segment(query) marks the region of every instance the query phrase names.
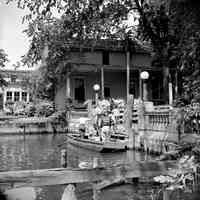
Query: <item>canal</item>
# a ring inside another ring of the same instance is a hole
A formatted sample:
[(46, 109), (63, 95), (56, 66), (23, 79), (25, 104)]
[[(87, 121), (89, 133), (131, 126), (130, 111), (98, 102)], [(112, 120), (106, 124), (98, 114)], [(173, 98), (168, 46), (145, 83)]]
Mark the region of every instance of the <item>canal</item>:
[[(62, 134), (58, 135), (48, 134), (46, 135), (26, 135), (25, 137), (20, 135), (10, 136), (0, 136), (0, 161), (1, 171), (33, 169), (58, 168), (61, 167), (61, 150), (66, 148), (67, 154), (67, 163), (68, 167), (92, 167), (95, 159), (99, 166), (107, 166), (132, 162), (143, 160), (149, 160), (154, 159), (144, 153), (130, 151), (118, 153), (110, 153), (102, 154), (84, 150), (85, 149), (80, 149), (70, 145), (63, 144), (66, 138), (66, 136)], [(111, 187), (101, 192), (100, 197), (101, 200), (152, 200), (163, 199), (162, 195), (158, 195), (159, 188), (151, 186), (143, 185), (136, 186), (129, 184)], [(14, 189), (6, 192), (10, 195), (13, 196), (11, 200), (61, 200), (62, 194), (65, 186), (45, 186), (47, 187), (27, 188)], [(90, 184), (77, 184), (77, 194), (78, 200), (92, 200), (93, 192)]]

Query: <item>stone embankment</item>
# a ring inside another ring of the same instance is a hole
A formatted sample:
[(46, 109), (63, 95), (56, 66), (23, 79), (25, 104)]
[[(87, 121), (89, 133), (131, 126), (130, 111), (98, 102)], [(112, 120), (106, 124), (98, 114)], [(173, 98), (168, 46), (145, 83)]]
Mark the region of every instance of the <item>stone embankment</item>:
[(47, 117), (24, 117), (8, 116), (4, 116), (0, 121), (0, 135), (19, 134), (41, 134), (48, 133), (65, 132), (65, 128), (58, 124), (53, 123), (53, 121)]

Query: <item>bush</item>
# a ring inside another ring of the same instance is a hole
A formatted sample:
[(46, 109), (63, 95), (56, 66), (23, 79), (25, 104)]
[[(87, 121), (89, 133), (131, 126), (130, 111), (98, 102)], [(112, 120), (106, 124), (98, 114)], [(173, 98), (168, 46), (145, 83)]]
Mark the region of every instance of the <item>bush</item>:
[(26, 106), (25, 111), (28, 117), (33, 117), (35, 115), (36, 111), (36, 105), (32, 103), (30, 103)]
[(39, 105), (38, 103), (36, 107), (36, 111), (35, 115), (38, 116), (42, 116), (47, 117), (51, 115), (51, 113), (52, 115), (54, 111), (53, 104), (52, 102), (44, 101), (40, 102)]
[(15, 102), (13, 105), (13, 111), (14, 115), (25, 115), (26, 113), (26, 111), (27, 103), (23, 101), (18, 101), (20, 102)]
[(200, 134), (200, 104), (198, 103), (193, 103), (184, 107), (184, 119), (186, 130), (189, 130), (190, 132)]
[(58, 111), (56, 112), (55, 112), (50, 116), (49, 117), (50, 120), (55, 123), (59, 123), (65, 125), (67, 125), (66, 112), (64, 111)]

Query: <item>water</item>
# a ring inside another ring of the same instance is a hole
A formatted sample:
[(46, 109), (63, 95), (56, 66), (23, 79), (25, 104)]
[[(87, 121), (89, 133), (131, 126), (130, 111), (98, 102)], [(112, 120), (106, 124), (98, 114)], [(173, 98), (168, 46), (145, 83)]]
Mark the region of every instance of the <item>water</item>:
[[(146, 154), (131, 151), (116, 153), (102, 154), (77, 148), (71, 145), (62, 145), (67, 136), (63, 135), (54, 135), (51, 134), (47, 135), (27, 135), (25, 138), (19, 135), (11, 136), (0, 136), (0, 161), (1, 171), (35, 169), (56, 168), (61, 166), (61, 151), (63, 148), (67, 150), (67, 159), (69, 167), (77, 167), (81, 166), (83, 167), (92, 166), (94, 159), (98, 160), (98, 165), (108, 166), (122, 163), (126, 163), (144, 160), (148, 160), (153, 159), (149, 156), (144, 155)], [(130, 199), (139, 200), (147, 200), (152, 199), (152, 194), (156, 192), (157, 188), (146, 186), (138, 187), (131, 185), (124, 185), (117, 187), (112, 187), (105, 190), (100, 194), (100, 200), (132, 200)], [(45, 186), (47, 187), (26, 188), (16, 189), (7, 191), (8, 195), (13, 195), (13, 199), (28, 200), (60, 200), (65, 186)], [(92, 200), (93, 192), (90, 184), (77, 184), (77, 194), (78, 200)]]

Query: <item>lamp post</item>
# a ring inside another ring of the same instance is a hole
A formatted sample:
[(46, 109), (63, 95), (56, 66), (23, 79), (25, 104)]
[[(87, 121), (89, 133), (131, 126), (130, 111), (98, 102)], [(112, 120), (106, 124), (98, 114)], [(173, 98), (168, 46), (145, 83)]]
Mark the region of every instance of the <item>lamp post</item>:
[(141, 97), (142, 95), (142, 100), (145, 101), (149, 100), (148, 99), (148, 93), (147, 86), (147, 82), (146, 82), (149, 77), (149, 73), (147, 71), (143, 71), (142, 73), (141, 71), (140, 77), (142, 81), (143, 90), (142, 93)]
[(98, 92), (100, 89), (100, 85), (98, 84), (94, 84), (93, 87), (93, 89), (95, 93), (95, 103), (97, 106), (98, 98)]

